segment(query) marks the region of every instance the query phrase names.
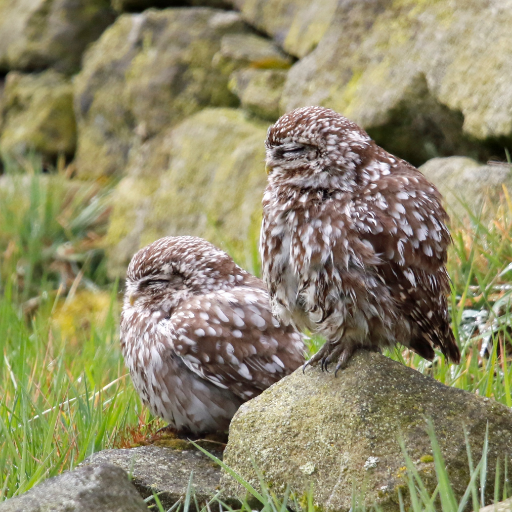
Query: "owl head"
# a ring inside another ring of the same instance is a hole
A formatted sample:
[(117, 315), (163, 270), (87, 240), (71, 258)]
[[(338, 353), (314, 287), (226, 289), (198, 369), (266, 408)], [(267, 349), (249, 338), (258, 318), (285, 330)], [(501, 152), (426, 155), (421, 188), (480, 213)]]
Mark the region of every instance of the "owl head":
[(312, 181), (321, 186), (324, 181), (327, 187), (333, 177), (337, 182), (341, 178), (347, 180), (356, 179), (353, 175), (357, 166), (362, 160), (361, 154), (369, 147), (372, 141), (365, 131), (341, 115), (330, 109), (314, 106), (296, 109), (282, 116), (268, 131), (266, 142), (266, 164), (271, 180), (290, 180), (297, 185), (306, 184)]
[(162, 304), (171, 309), (192, 295), (208, 293), (215, 290), (225, 289), (234, 284), (239, 276), (243, 272), (227, 254), (201, 238), (186, 236), (162, 238), (138, 251), (133, 257), (129, 265), (126, 278), (125, 307), (161, 308)]

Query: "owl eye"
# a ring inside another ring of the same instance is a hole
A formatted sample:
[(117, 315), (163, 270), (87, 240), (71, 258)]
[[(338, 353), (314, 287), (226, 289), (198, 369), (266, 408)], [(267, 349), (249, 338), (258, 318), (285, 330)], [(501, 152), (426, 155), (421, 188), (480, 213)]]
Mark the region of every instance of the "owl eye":
[(302, 145), (292, 145), (294, 146), (282, 148), (282, 151), (281, 155), (283, 158), (300, 156), (302, 154), (306, 151), (306, 147)]
[(164, 279), (151, 279), (144, 282), (143, 281), (143, 286), (147, 286), (145, 287), (152, 286), (157, 286), (166, 285), (168, 284), (168, 280)]

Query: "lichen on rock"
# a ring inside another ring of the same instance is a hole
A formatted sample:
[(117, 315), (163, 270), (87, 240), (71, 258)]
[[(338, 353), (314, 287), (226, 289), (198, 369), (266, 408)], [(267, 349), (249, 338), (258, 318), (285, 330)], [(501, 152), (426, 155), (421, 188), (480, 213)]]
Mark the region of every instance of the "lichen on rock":
[(236, 34), (244, 34), (250, 31), (237, 13), (206, 8), (177, 8), (159, 11), (151, 9), (140, 14), (122, 15), (86, 53), (83, 69), (75, 81), (75, 108), (78, 124), (78, 146), (76, 162), (78, 176), (89, 178), (123, 173), (131, 149), (207, 106), (237, 106), (238, 100), (227, 88), (229, 74), (213, 64), (213, 57), (220, 50), (223, 37)]
[(60, 154), (70, 157), (74, 154), (76, 143), (76, 126), (73, 108), (73, 90), (71, 81), (61, 74), (51, 69), (42, 73), (34, 74), (25, 74), (17, 72), (12, 72), (7, 75), (4, 89), (0, 105), (1, 114), (0, 137), (0, 150), (5, 154), (21, 155), (31, 151), (36, 151), (52, 161)]
[(125, 177), (120, 182), (114, 194), (110, 226), (107, 234), (110, 271), (114, 275), (123, 275), (129, 260), (138, 249), (160, 237), (171, 235), (190, 235), (201, 236), (243, 258), (245, 250), (249, 250), (249, 239), (256, 239), (261, 219), (261, 198), (266, 182), (264, 167), (264, 141), (267, 124), (247, 119), (242, 111), (231, 109), (205, 109), (149, 141), (132, 153)]
[(114, 21), (115, 15), (109, 0), (0, 0), (0, 71), (17, 70), (27, 71), (42, 70), (49, 67), (68, 74), (78, 71), (83, 52), (88, 44), (97, 39), (106, 27)]
[[(444, 385), (380, 354), (359, 350), (344, 370), (335, 377), (332, 372), (322, 372), (319, 368), (299, 369), (241, 407), (231, 422), (228, 442), (223, 461), (252, 485), (259, 489), (259, 481), (253, 463), (257, 466), (274, 492), (282, 496), (288, 484), (300, 500), (313, 486), (314, 506), (322, 510), (349, 511), (354, 491), (358, 495), (363, 492), (366, 505), (378, 504), (385, 511), (399, 511), (398, 490), (407, 491), (407, 470), (400, 444), (401, 439), (429, 491), (433, 492), (437, 484), (426, 418), (432, 420), (455, 494), (460, 498), (470, 482), (464, 428), (468, 434), (473, 461), (480, 460), (487, 427), (489, 440), (486, 494), (493, 496), (494, 474), (498, 455), (503, 466), (505, 458), (510, 465), (512, 452), (512, 410), (489, 399)], [(244, 496), (245, 490), (226, 473), (222, 479), (228, 495)]]

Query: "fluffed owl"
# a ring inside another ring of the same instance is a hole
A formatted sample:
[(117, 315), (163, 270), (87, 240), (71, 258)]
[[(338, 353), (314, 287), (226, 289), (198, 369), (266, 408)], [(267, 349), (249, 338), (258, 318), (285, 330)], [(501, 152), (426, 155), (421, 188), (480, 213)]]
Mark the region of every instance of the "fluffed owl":
[(357, 348), (376, 350), (400, 343), (429, 360), (434, 359), (434, 347), (439, 348), (446, 357), (455, 362), (460, 362), (460, 353), (450, 326), (446, 295), (449, 290), (449, 279), (445, 266), (451, 237), (446, 225), (448, 217), (442, 205), (440, 193), (415, 167), (381, 148), (357, 125), (330, 109), (319, 107), (303, 107), (284, 115), (269, 129), (266, 141), (266, 160), (268, 183), (263, 200), (263, 220), (260, 245), (264, 279), (268, 287), (274, 314), (284, 323), (324, 335), (326, 343), (311, 360), (312, 365), (320, 361), (323, 370), (332, 362), (336, 362), (336, 371), (344, 367)]
[(169, 426), (179, 432), (197, 435), (226, 432), (231, 419), (241, 404), (259, 394), (271, 385), (303, 364), (305, 350), (302, 337), (294, 328), (281, 326), (271, 313), (268, 294), (264, 283), (235, 264), (231, 257), (203, 239), (184, 236), (162, 238), (137, 252), (128, 267), (123, 308), (121, 318), (121, 348), (135, 387), (141, 398), (153, 413), (169, 422)]

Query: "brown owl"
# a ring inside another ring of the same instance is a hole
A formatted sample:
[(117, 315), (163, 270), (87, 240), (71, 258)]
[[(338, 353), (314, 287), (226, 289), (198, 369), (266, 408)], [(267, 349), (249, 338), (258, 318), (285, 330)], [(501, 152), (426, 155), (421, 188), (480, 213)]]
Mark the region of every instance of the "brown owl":
[(226, 432), (231, 419), (241, 404), (257, 395), (304, 363), (304, 347), (302, 336), (291, 327), (282, 327), (272, 315), (267, 291), (263, 282), (240, 268), (227, 254), (200, 238), (185, 236), (162, 238), (137, 252), (128, 267), (124, 302), (121, 319), (121, 348), (135, 387), (142, 400), (154, 414), (163, 418), (177, 431), (196, 435)]
[(434, 347), (438, 347), (449, 360), (460, 362), (460, 354), (450, 324), (446, 295), (449, 290), (449, 278), (446, 271), (447, 248), (452, 239), (446, 226), (448, 217), (442, 206), (440, 193), (415, 167), (383, 150), (357, 125), (334, 111), (320, 107), (307, 107), (297, 109), (283, 116), (269, 129), (266, 144), (266, 161), (269, 178), (263, 201), (263, 219), (260, 250), (263, 264), (263, 275), (268, 287), (274, 314), (284, 323), (324, 335), (326, 343), (310, 362), (314, 364), (320, 361), (323, 370), (333, 361), (337, 362), (336, 371), (344, 367), (357, 348), (377, 350), (399, 342), (429, 360), (434, 358)]

